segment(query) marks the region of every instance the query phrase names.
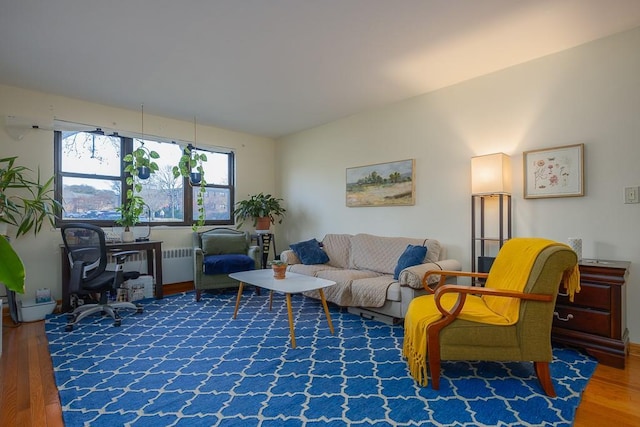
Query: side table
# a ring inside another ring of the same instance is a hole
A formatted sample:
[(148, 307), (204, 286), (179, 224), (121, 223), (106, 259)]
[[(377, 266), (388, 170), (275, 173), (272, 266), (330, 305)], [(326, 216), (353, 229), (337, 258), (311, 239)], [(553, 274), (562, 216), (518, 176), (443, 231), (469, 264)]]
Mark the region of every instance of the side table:
[(552, 341), (584, 349), (601, 363), (618, 368), (624, 368), (629, 340), (626, 319), (626, 290), (625, 283), (629, 273), (630, 261), (585, 260), (579, 262), (581, 291), (575, 295), (574, 301), (570, 302), (565, 290), (561, 287), (557, 299), (552, 330)]
[(252, 237), (256, 240), (261, 251), (261, 255), (262, 267), (263, 269), (267, 268), (268, 259), (270, 248), (270, 246), (273, 246), (274, 258), (278, 258), (275, 242), (275, 235), (268, 230), (256, 230), (254, 235)]

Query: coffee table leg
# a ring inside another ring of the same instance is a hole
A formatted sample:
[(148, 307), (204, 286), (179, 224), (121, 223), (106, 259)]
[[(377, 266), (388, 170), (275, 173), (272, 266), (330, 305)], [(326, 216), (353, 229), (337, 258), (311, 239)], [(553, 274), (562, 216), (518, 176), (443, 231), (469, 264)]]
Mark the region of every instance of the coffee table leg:
[(294, 327), (292, 310), (291, 301), (291, 295), (290, 293), (286, 293), (286, 300), (288, 313), (290, 332), (291, 338), (292, 348), (296, 348), (296, 345)]
[(334, 329), (333, 327), (331, 318), (327, 304), (324, 294), (323, 289), (319, 289), (319, 293), (321, 297), (321, 301), (324, 309), (328, 324), (332, 335), (334, 334)]
[(234, 310), (233, 319), (236, 319), (237, 314), (241, 297), (243, 290), (243, 282), (240, 282), (239, 285), (238, 291), (235, 308)]
[(270, 291), (269, 302), (269, 311), (272, 311), (273, 293), (273, 291)]

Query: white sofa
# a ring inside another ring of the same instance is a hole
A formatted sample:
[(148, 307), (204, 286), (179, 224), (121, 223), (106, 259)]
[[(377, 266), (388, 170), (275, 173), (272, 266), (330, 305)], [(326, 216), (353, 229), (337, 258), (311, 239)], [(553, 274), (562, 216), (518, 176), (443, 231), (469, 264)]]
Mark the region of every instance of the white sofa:
[[(446, 253), (437, 240), (399, 237), (384, 237), (365, 234), (327, 234), (321, 242), (321, 247), (330, 259), (326, 264), (304, 265), (291, 249), (283, 251), (280, 258), (288, 264), (288, 271), (336, 281), (336, 285), (324, 290), (326, 300), (349, 309), (350, 312), (388, 323), (396, 323), (402, 321), (406, 313), (409, 302), (415, 297), (426, 293), (422, 285), (422, 279), (426, 272), (433, 270), (462, 270), (459, 260), (446, 259)], [(427, 253), (423, 263), (403, 269), (396, 281), (393, 276), (398, 260), (408, 245), (427, 246)], [(430, 277), (429, 284), (435, 284), (439, 279), (438, 274)], [(309, 297), (319, 298), (318, 291), (306, 293)]]

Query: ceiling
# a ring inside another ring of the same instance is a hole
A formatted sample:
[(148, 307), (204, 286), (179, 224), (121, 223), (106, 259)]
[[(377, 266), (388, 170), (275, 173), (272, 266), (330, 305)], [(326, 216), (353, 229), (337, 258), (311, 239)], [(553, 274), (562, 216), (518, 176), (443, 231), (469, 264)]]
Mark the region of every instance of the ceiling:
[(0, 0), (0, 84), (22, 87), (137, 111), (142, 103), (147, 113), (187, 120), (197, 117), (199, 123), (275, 138), (424, 93), (640, 26), (640, 0), (217, 0), (19, 0)]

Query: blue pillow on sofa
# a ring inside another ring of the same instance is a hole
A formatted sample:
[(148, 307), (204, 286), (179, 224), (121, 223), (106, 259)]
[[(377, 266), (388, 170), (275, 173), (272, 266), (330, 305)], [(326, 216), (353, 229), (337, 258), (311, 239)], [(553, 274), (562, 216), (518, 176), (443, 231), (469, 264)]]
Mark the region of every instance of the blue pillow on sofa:
[(314, 237), (313, 239), (293, 244), (289, 246), (304, 265), (323, 264), (329, 262), (329, 256), (321, 249), (320, 244)]
[(394, 279), (398, 280), (400, 272), (405, 268), (421, 264), (423, 263), (427, 253), (427, 246), (408, 245), (404, 252), (400, 257), (394, 272)]

